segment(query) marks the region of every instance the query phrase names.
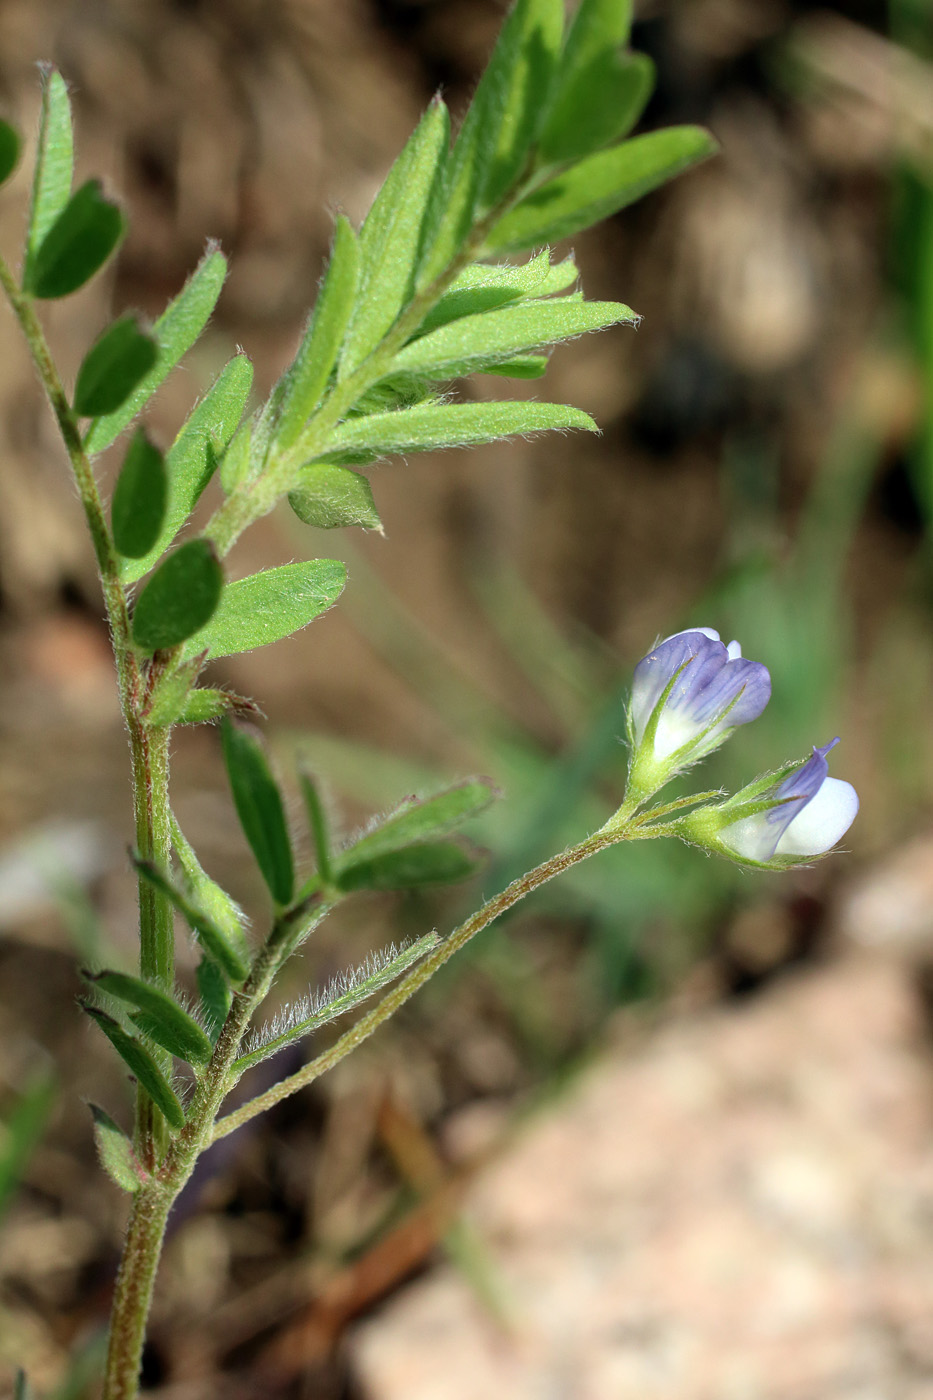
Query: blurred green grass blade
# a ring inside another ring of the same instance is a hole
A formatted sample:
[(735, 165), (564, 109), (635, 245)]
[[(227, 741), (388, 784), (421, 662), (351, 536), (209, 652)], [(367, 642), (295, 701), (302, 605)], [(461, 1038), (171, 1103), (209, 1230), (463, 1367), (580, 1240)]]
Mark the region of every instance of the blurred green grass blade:
[(152, 332), (160, 347), (159, 357), (155, 365), (126, 402), (115, 412), (96, 419), (86, 435), (83, 445), (90, 456), (104, 450), (138, 414), (175, 366), (201, 335), (218, 300), (227, 272), (226, 259), (214, 245), (208, 245), (207, 251), (193, 274), (155, 323)]
[(36, 253), (46, 235), (68, 202), (73, 175), (73, 136), (70, 103), (66, 85), (60, 73), (49, 65), (41, 65), (42, 98), (37, 152), (36, 156), (23, 271), (24, 286), (30, 286)]
[(180, 1130), (184, 1124), (184, 1112), (180, 1101), (152, 1057), (140, 1042), (126, 1033), (114, 1019), (96, 1007), (85, 1005), (85, 1009), (107, 1037), (131, 1073), (136, 1078), (173, 1129)]
[(41, 1140), (58, 1098), (58, 1082), (52, 1072), (37, 1074), (17, 1098), (7, 1119), (0, 1127), (0, 1220), (4, 1216), (27, 1168), (30, 1157)]
[(139, 427), (131, 440), (115, 488), (111, 506), (111, 524), (114, 543), (119, 554), (126, 558), (138, 559), (147, 555), (159, 535), (165, 516), (167, 493), (167, 481), (165, 463), (161, 452), (148, 438), (144, 429)]
[(400, 351), (393, 364), (394, 369), (440, 380), (465, 376), (494, 363), (591, 331), (622, 323), (637, 323), (638, 315), (625, 305), (613, 302), (584, 301), (571, 295), (550, 300), (523, 301), (483, 314), (465, 316), (413, 341)]
[(682, 126), (651, 132), (585, 158), (528, 195), (495, 225), (485, 241), (489, 252), (516, 252), (566, 238), (626, 207), (691, 166), (715, 153), (717, 143), (702, 127)]
[(132, 616), (132, 633), (134, 644), (147, 653), (171, 648), (185, 641), (205, 625), (216, 610), (223, 591), (223, 570), (209, 541), (199, 538), (182, 545), (165, 559), (153, 573), (138, 597)]
[(145, 1033), (160, 1046), (173, 1055), (193, 1065), (205, 1065), (210, 1058), (212, 1047), (205, 1033), (197, 1023), (171, 996), (144, 980), (118, 971), (106, 970), (94, 974), (84, 973), (86, 979), (108, 995), (127, 1004), (145, 1016)]
[(430, 194), (449, 143), (449, 116), (443, 102), (435, 98), (393, 166), (362, 227), (359, 238), (360, 282), (340, 361), (339, 378), (344, 378), (376, 347), (411, 296), (414, 282), (420, 230)]
[(284, 376), (281, 398), (275, 429), (275, 439), (279, 448), (285, 449), (295, 442), (311, 414), (318, 405), (339, 355), (354, 307), (360, 274), (360, 250), (355, 232), (346, 217), (341, 215), (337, 220), (330, 262), (307, 329), (295, 360)]
[(111, 256), (125, 235), (126, 221), (119, 207), (103, 195), (100, 180), (90, 179), (73, 194), (37, 248), (31, 263), (25, 290), (39, 299), (57, 299), (70, 295), (91, 279)]
[(5, 183), (15, 171), (21, 151), (21, 138), (18, 131), (9, 123), (4, 120), (0, 120), (0, 184)]
[(346, 566), (338, 560), (317, 559), (297, 562), (269, 569), (227, 585), (217, 608), (207, 624), (189, 637), (185, 644), (183, 655), (191, 658), (206, 650), (209, 659), (240, 653), (275, 642), (303, 628), (334, 604), (345, 586)]
[(79, 416), (94, 417), (117, 410), (129, 396), (141, 380), (152, 368), (159, 354), (158, 344), (149, 333), (142, 330), (135, 316), (125, 315), (107, 327), (85, 356), (77, 376), (74, 394), (74, 410)]
[(570, 406), (520, 401), (427, 405), (348, 421), (335, 431), (332, 440), (335, 454), (353, 448), (369, 448), (384, 454), (431, 450), (493, 441), (510, 435), (552, 430), (580, 429), (595, 432), (599, 429), (587, 414)]
[(281, 906), (288, 905), (294, 890), (294, 869), (292, 852), (282, 797), (260, 743), (242, 728), (225, 718), (221, 727), (224, 757), (235, 806), (245, 835), (274, 901)]
[(247, 356), (241, 353), (229, 360), (207, 392), (191, 412), (166, 455), (167, 501), (163, 525), (153, 546), (144, 556), (120, 567), (123, 582), (133, 582), (149, 571), (169, 546), (189, 516), (216, 469), (218, 460), (239, 426), (252, 387), (253, 367)]
[(288, 501), (293, 511), (304, 524), (323, 529), (354, 527), (382, 531), (382, 524), (376, 508), (371, 486), (366, 477), (345, 467), (320, 462), (306, 468), (302, 474), (300, 485), (288, 495)]

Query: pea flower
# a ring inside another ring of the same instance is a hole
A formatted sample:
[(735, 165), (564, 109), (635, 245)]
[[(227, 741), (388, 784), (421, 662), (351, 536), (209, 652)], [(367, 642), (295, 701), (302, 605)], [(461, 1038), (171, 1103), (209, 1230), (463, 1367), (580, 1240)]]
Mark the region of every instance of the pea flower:
[(839, 743), (838, 737), (821, 748), (813, 748), (811, 757), (776, 776), (768, 774), (722, 804), (699, 808), (683, 820), (682, 827), (687, 839), (750, 865), (785, 868), (825, 854), (848, 830), (859, 811), (859, 798), (851, 783), (828, 776), (827, 754)]
[(771, 695), (771, 678), (765, 665), (743, 658), (738, 641), (724, 645), (713, 628), (685, 629), (663, 640), (636, 666), (628, 712), (628, 727), (632, 753), (628, 792), (640, 801), (663, 785), (668, 779), (719, 747), (735, 728), (760, 716)]

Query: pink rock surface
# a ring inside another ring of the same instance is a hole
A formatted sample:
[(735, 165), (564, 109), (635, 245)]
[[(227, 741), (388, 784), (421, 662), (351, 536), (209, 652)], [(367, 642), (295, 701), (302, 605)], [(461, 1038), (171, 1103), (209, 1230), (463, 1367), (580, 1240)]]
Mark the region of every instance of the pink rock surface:
[(445, 1264), (406, 1290), (355, 1333), (354, 1367), (367, 1400), (662, 1400), (933, 1400), (933, 1067), (909, 974), (893, 962), (861, 955), (784, 981), (757, 998), (659, 1029), (638, 1051), (611, 1051), (562, 1099), (539, 1115), (472, 1192), (467, 1212), (488, 1251), (507, 1310), (506, 1324), (485, 1312), (466, 1279)]

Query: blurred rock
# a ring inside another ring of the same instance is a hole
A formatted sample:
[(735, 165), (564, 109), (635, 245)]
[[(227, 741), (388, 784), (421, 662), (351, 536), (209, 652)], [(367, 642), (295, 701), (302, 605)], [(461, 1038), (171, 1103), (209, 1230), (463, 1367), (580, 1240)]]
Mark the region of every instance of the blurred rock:
[(883, 1397), (916, 1400), (929, 1396), (931, 1342), (926, 1319), (933, 1309), (933, 1075), (923, 1041), (921, 1009), (908, 975), (893, 963), (864, 955), (787, 981), (764, 996), (663, 1029), (635, 1057), (609, 1054), (560, 1105), (542, 1114), (474, 1192), (468, 1214), (490, 1249), (510, 1311), (506, 1328), (485, 1315), (465, 1280), (447, 1264), (409, 1289), (355, 1334), (354, 1365), (366, 1400), (472, 1400), (481, 1395), (509, 1395), (511, 1399), (657, 1400), (788, 1400)]

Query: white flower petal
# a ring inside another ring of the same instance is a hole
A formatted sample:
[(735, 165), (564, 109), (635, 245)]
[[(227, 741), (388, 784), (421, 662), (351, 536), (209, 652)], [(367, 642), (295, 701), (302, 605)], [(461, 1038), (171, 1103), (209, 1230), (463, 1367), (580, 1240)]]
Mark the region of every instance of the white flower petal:
[(728, 660), (734, 660), (742, 657), (742, 651), (741, 644), (736, 640), (732, 640), (727, 647)]
[(839, 841), (852, 824), (859, 809), (859, 799), (853, 786), (844, 780), (827, 777), (815, 795), (789, 825), (779, 841), (775, 854), (784, 855), (817, 856), (824, 853)]

